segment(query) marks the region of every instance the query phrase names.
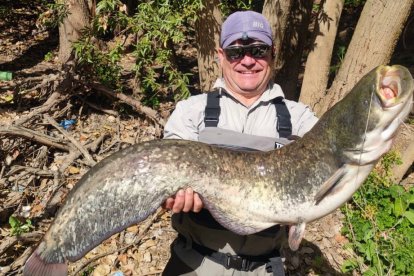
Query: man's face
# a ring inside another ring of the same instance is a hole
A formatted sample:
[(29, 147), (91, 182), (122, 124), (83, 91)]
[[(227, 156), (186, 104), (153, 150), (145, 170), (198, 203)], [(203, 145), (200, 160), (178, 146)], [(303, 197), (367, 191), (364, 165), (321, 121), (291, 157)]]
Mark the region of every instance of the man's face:
[[(230, 91), (244, 96), (245, 97), (252, 97), (263, 93), (266, 88), (271, 77), (272, 48), (271, 47), (266, 51), (263, 49), (267, 47), (260, 41), (250, 40), (247, 44), (242, 42), (242, 40), (237, 40), (226, 48), (226, 49), (219, 48), (218, 53), (226, 86)], [(236, 48), (236, 51), (228, 51), (227, 49), (241, 46), (248, 47), (241, 50)], [(262, 57), (253, 57), (256, 56), (264, 56)], [(259, 46), (259, 49), (254, 47)]]

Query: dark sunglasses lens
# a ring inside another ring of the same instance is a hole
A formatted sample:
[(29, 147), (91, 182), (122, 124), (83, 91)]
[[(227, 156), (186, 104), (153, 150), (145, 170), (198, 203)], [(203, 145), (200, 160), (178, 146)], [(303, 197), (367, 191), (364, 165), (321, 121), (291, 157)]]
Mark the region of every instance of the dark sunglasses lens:
[(227, 57), (232, 60), (238, 59), (243, 57), (244, 55), (244, 49), (241, 47), (231, 47), (224, 49), (225, 52)]
[(224, 49), (226, 55), (229, 59), (234, 60), (243, 58), (246, 53), (250, 53), (252, 57), (257, 58), (262, 58), (266, 56), (270, 48), (268, 45), (251, 45), (247, 46), (237, 46), (229, 47)]
[(252, 57), (258, 58), (262, 58), (266, 56), (268, 52), (269, 48), (269, 46), (263, 45), (259, 45), (257, 46), (252, 46), (250, 50)]

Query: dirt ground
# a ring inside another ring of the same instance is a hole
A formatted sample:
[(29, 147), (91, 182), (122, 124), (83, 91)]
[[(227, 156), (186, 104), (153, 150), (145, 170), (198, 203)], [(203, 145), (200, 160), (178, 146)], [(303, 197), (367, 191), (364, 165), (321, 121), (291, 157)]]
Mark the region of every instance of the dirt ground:
[[(15, 20), (0, 22), (0, 71), (13, 71), (13, 79), (9, 81), (0, 81), (0, 133), (1, 140), (0, 159), (0, 275), (19, 275), (23, 264), (33, 250), (51, 221), (55, 210), (59, 207), (63, 198), (76, 182), (89, 168), (85, 162), (75, 158), (63, 172), (65, 180), (61, 183), (56, 179), (58, 168), (68, 160), (70, 153), (42, 146), (26, 135), (11, 135), (11, 124), (29, 115), (49, 98), (54, 86), (42, 87), (42, 79), (49, 79), (55, 75), (57, 67), (54, 60), (44, 61), (47, 53), (56, 53), (58, 45), (58, 33), (40, 30), (37, 26), (37, 4), (20, 6), (15, 5), (12, 12)], [(177, 235), (170, 225), (171, 213), (160, 211), (159, 215), (113, 236), (91, 251), (82, 259), (70, 265), (71, 274), (81, 271), (90, 273), (78, 275), (160, 275), (169, 257), (169, 245)], [(67, 101), (50, 110), (50, 114), (65, 116), (69, 119), (76, 118), (76, 123), (63, 134), (57, 128), (48, 126), (47, 131), (48, 137), (55, 137), (57, 142), (72, 138), (86, 147), (100, 138), (99, 150), (92, 153), (92, 157), (97, 161), (127, 145), (146, 140), (159, 138), (159, 131), (145, 116), (129, 111), (121, 115), (113, 110), (115, 106), (95, 93), (89, 94), (85, 91), (85, 98), (69, 97)], [(337, 211), (307, 226), (306, 236), (297, 253), (284, 248), (283, 254), (288, 275), (342, 275), (339, 268), (353, 253), (346, 248), (347, 240), (340, 232), (344, 217), (340, 211)], [(8, 219), (13, 214), (23, 219), (30, 218), (34, 228), (18, 238), (12, 235)], [(24, 128), (44, 131), (46, 124), (54, 124), (44, 118), (28, 120)], [(160, 110), (166, 118), (172, 109), (172, 103), (166, 103)], [(37, 168), (35, 172), (30, 173), (29, 168)]]

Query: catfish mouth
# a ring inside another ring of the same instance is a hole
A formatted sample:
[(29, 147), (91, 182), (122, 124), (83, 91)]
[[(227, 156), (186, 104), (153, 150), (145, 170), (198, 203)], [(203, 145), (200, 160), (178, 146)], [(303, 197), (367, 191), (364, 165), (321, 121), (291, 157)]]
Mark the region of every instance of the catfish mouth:
[(381, 74), (379, 82), (379, 88), (377, 93), (380, 99), (381, 105), (385, 108), (390, 108), (398, 104), (398, 97), (400, 94), (401, 88), (400, 81), (401, 79), (399, 70), (393, 70), (389, 68), (391, 67), (387, 67), (380, 71), (380, 75)]

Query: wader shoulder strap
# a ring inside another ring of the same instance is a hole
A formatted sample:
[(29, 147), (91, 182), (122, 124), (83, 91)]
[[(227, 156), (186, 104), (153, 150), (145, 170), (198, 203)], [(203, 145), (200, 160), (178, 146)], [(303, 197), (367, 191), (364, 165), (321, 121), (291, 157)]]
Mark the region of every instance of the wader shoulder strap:
[(205, 109), (205, 113), (204, 122), (206, 127), (217, 127), (219, 121), (220, 111), (220, 100), (221, 96), (219, 92), (218, 91), (214, 91), (212, 92), (208, 92), (207, 95), (207, 104)]
[[(291, 117), (286, 105), (282, 97), (278, 97), (273, 100), (273, 104), (275, 105), (278, 121), (277, 126), (277, 130), (281, 138), (287, 138), (292, 135), (292, 130)], [(221, 96), (218, 91), (207, 92), (207, 104), (205, 110), (205, 114), (204, 121), (206, 127), (217, 127), (219, 121), (220, 111), (220, 100)]]
[(292, 135), (292, 130), (291, 117), (288, 109), (282, 97), (278, 97), (272, 100), (275, 106), (278, 120), (277, 126), (277, 130), (281, 138), (287, 138)]

